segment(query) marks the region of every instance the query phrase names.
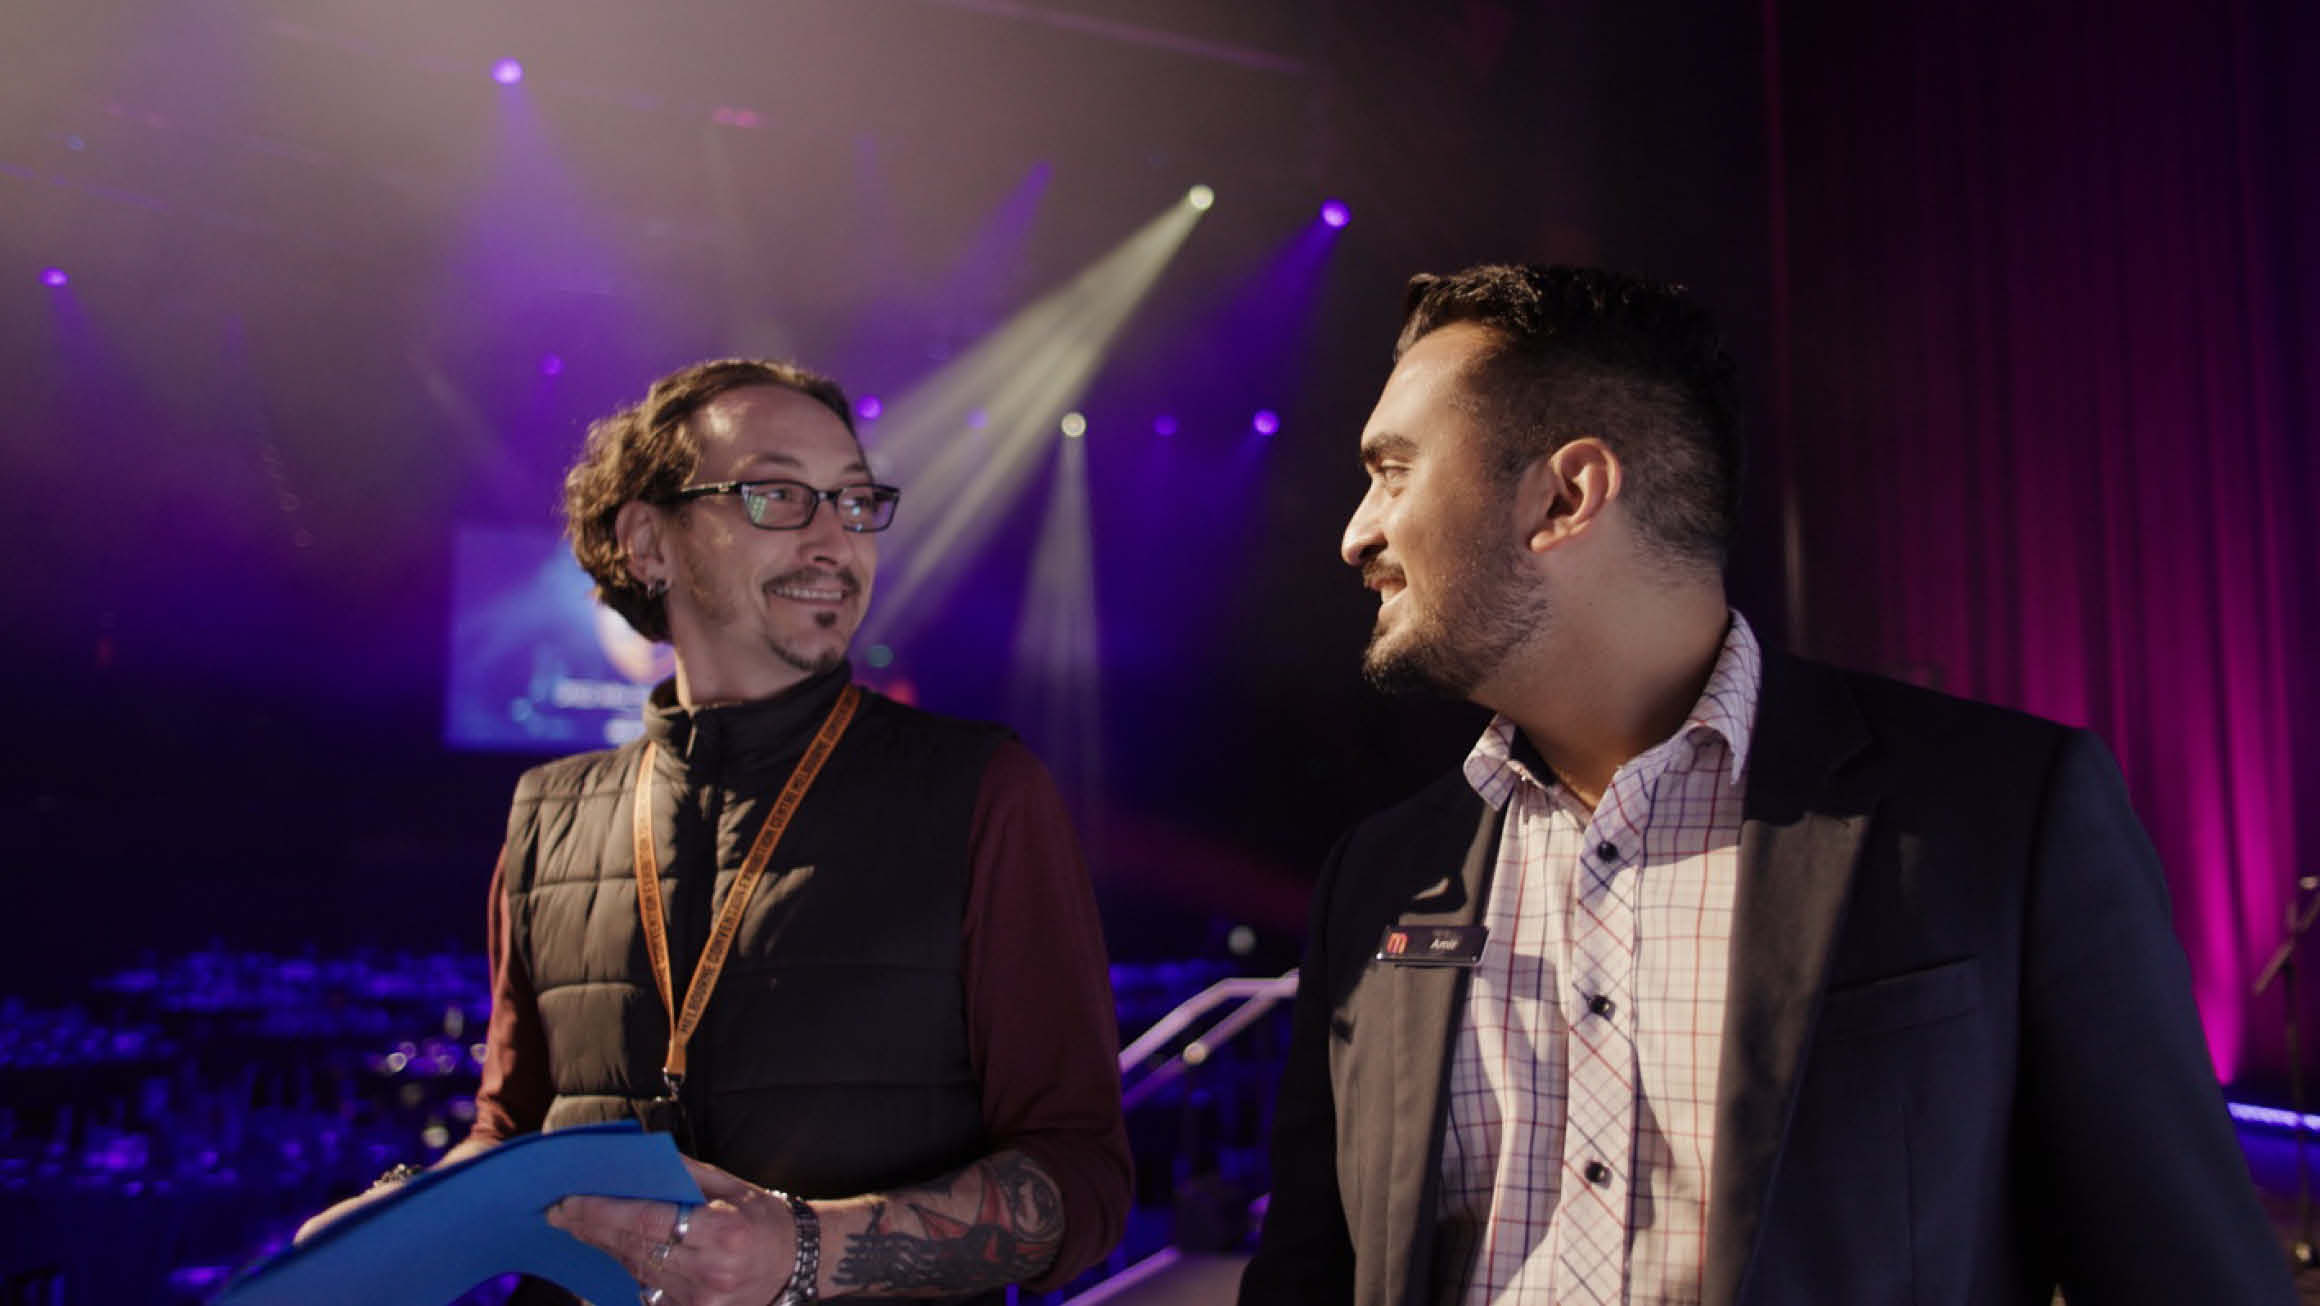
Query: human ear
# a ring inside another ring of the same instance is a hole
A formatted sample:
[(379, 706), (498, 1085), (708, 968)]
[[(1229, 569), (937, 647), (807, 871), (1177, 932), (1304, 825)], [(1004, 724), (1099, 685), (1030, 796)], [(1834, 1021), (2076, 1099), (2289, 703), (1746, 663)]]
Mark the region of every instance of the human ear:
[(670, 561), (665, 555), (662, 511), (639, 500), (631, 500), (621, 506), (615, 517), (614, 531), (623, 551), (626, 568), (635, 579), (648, 590), (667, 581)]
[(1587, 529), (1609, 503), (1622, 491), (1623, 473), (1618, 459), (1606, 444), (1596, 437), (1584, 436), (1566, 442), (1527, 471), (1522, 482), (1526, 503), (1535, 504), (1528, 544), (1533, 552), (1542, 552)]

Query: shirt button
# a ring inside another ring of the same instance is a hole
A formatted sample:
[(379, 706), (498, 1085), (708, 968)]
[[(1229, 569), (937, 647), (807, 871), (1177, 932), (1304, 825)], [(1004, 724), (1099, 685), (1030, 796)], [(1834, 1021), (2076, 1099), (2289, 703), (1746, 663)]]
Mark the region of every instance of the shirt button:
[(1613, 843), (1607, 841), (1599, 844), (1595, 851), (1599, 860), (1606, 863), (1615, 862), (1619, 859), (1620, 852), (1617, 846)]
[(1606, 996), (1598, 994), (1592, 997), (1588, 1003), (1588, 1009), (1595, 1016), (1608, 1019), (1616, 1012), (1616, 1004)]
[(1587, 1163), (1583, 1171), (1584, 1177), (1591, 1183), (1597, 1186), (1607, 1185), (1611, 1177), (1610, 1168), (1598, 1159)]

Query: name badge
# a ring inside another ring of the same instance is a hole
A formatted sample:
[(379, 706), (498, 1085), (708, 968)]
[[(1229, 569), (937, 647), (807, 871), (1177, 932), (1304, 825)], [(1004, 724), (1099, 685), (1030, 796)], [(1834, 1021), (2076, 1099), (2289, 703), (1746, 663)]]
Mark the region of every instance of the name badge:
[(1481, 960), (1488, 928), (1477, 925), (1463, 926), (1445, 925), (1396, 924), (1386, 927), (1374, 959), (1379, 962), (1398, 965), (1472, 967)]

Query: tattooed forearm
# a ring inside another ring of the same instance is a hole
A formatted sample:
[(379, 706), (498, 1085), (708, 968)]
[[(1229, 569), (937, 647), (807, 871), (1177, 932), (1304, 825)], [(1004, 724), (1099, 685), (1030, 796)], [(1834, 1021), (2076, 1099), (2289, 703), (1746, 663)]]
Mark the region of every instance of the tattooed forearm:
[(830, 1280), (843, 1291), (891, 1295), (947, 1295), (985, 1290), (1031, 1278), (1053, 1262), (1065, 1226), (1060, 1193), (1051, 1177), (1024, 1154), (1008, 1151), (983, 1159), (931, 1185), (887, 1194), (870, 1208), (867, 1227), (847, 1235)]
[(1002, 1152), (984, 1161), (986, 1179), (998, 1188), (1014, 1229), (1023, 1239), (1051, 1247), (1062, 1235), (1064, 1220), (1060, 1194), (1051, 1178), (1028, 1157), (1016, 1152)]

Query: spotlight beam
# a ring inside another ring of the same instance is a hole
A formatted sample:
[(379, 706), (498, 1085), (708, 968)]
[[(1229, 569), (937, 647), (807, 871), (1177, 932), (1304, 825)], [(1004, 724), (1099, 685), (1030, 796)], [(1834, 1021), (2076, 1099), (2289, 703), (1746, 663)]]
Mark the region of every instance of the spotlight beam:
[[(906, 487), (911, 503), (928, 505), (925, 514), (906, 514), (891, 547), (896, 559), (889, 588), (866, 625), (865, 637), (875, 642), (900, 643), (938, 611), (947, 590), (999, 527), (1050, 447), (1061, 442), (1057, 420), (1084, 395), (1118, 334), (1201, 217), (1190, 205), (1179, 201), (1160, 214), (1070, 281), (1022, 310), (981, 343), (889, 406), (878, 453), (882, 473)], [(966, 413), (980, 408), (988, 417), (984, 430), (964, 430)]]
[(893, 477), (915, 477), (938, 448), (955, 437), (970, 410), (981, 407), (996, 418), (998, 409), (987, 400), (1015, 376), (1025, 360), (1051, 352), (1076, 334), (1103, 326), (1097, 316), (1109, 305), (1121, 309), (1122, 320), (1196, 224), (1200, 213), (1181, 203), (1173, 205), (1070, 280), (1020, 311), (973, 347), (890, 405), (878, 452)]
[(1085, 440), (1065, 441), (1033, 558), (1023, 618), (1018, 630), (1013, 659), (1013, 719), (1037, 724), (1039, 748), (1050, 760), (1059, 779), (1083, 797), (1101, 792), (1100, 705), (1100, 656)]

